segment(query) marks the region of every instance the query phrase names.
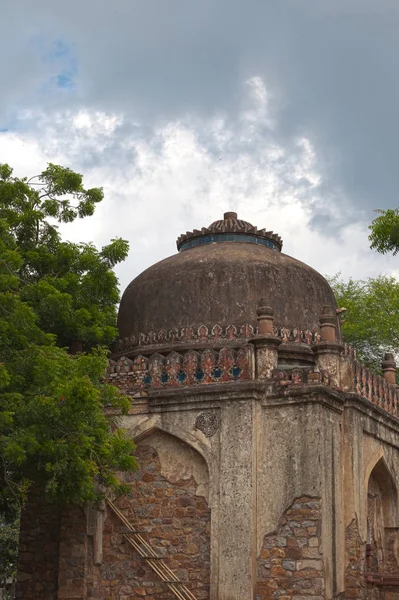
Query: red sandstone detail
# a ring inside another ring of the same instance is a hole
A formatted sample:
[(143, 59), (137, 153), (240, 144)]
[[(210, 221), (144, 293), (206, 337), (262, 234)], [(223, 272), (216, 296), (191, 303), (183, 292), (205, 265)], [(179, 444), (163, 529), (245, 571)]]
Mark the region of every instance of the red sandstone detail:
[(159, 353), (155, 353), (149, 356), (136, 356), (133, 360), (123, 356), (116, 362), (110, 360), (107, 376), (109, 382), (132, 390), (150, 388), (179, 387), (190, 385), (230, 382), (253, 379), (253, 345), (246, 345), (236, 349), (227, 346), (216, 351), (208, 348), (200, 353), (192, 350), (180, 353), (173, 351), (165, 356)]

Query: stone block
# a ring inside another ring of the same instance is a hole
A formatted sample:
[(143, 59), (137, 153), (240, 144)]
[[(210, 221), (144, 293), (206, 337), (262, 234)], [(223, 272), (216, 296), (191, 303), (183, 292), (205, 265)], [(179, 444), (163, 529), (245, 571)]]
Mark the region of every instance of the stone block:
[(305, 558), (312, 559), (316, 559), (320, 558), (320, 554), (319, 549), (318, 547), (309, 548), (311, 547), (304, 547), (302, 550), (302, 557)]
[(321, 571), (322, 567), (322, 561), (320, 560), (312, 560), (308, 559), (310, 560), (302, 560), (297, 562), (297, 570), (309, 570), (307, 569)]
[(283, 569), (291, 571), (295, 571), (296, 569), (296, 562), (292, 560), (284, 560), (283, 559), (282, 564)]

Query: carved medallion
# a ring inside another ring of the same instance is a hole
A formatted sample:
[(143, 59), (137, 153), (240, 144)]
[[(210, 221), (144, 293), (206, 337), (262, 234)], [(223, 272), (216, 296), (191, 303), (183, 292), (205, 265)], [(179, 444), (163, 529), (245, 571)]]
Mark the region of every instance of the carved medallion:
[(214, 413), (209, 412), (205, 412), (200, 414), (197, 418), (195, 423), (195, 427), (203, 432), (206, 437), (210, 437), (214, 435), (219, 428), (219, 421), (217, 415)]

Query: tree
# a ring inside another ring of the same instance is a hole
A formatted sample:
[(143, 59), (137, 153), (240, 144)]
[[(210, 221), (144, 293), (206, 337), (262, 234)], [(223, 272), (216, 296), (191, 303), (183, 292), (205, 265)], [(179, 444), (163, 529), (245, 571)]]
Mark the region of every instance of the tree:
[(11, 168), (3, 164), (0, 168), (0, 454), (1, 458), (0, 495), (4, 505), (21, 501), (30, 485), (40, 485), (54, 501), (83, 503), (98, 498), (100, 489), (110, 488), (119, 493), (125, 489), (116, 472), (135, 468), (134, 443), (117, 427), (119, 415), (127, 411), (130, 402), (116, 388), (103, 382), (108, 355), (105, 348), (116, 336), (116, 307), (119, 297), (117, 280), (112, 268), (127, 256), (128, 244), (117, 238), (99, 251), (91, 244), (76, 244), (62, 240), (56, 224), (92, 215), (104, 195), (101, 188), (84, 189), (81, 175), (65, 168), (51, 164), (39, 176), (30, 179), (13, 177)]
[[(14, 579), (16, 575), (18, 547), (19, 527), (19, 520), (17, 515), (14, 519), (0, 519), (0, 590), (5, 588), (9, 581)], [(6, 594), (4, 600), (10, 596)]]
[(397, 355), (399, 346), (399, 282), (393, 277), (381, 276), (364, 280), (349, 279), (346, 283), (337, 275), (329, 280), (335, 294), (338, 306), (346, 308), (343, 326), (344, 340), (356, 348), (360, 359), (374, 370), (379, 370), (384, 353), (390, 351)]
[(384, 254), (391, 251), (395, 256), (399, 251), (399, 209), (391, 209), (387, 210), (378, 210), (379, 216), (375, 218), (370, 226), (371, 234), (368, 236), (371, 243), (371, 248), (377, 250), (377, 252)]

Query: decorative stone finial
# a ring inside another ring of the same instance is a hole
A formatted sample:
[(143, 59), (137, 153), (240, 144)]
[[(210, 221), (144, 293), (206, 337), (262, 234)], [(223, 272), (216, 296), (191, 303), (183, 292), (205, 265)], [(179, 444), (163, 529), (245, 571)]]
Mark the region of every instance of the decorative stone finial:
[(325, 305), (322, 309), (322, 313), (320, 317), (321, 341), (332, 342), (336, 342), (336, 315), (334, 310), (331, 305)]
[(273, 371), (277, 368), (278, 362), (278, 348), (282, 340), (274, 335), (273, 327), (274, 313), (273, 309), (269, 306), (266, 298), (261, 298), (257, 309), (258, 331), (258, 335), (252, 340), (255, 346), (255, 378), (262, 380), (267, 380), (271, 378)]
[(381, 366), (382, 366), (383, 375), (385, 379), (388, 383), (395, 384), (396, 382), (396, 364), (393, 353), (385, 353)]
[(243, 242), (256, 244), (265, 246), (274, 250), (281, 251), (283, 243), (281, 237), (277, 234), (265, 229), (260, 229), (248, 222), (238, 218), (237, 213), (232, 211), (224, 212), (223, 219), (213, 222), (207, 227), (203, 227), (199, 230), (195, 229), (191, 232), (187, 232), (179, 237), (177, 241), (177, 246), (178, 250), (186, 250), (193, 247), (214, 243), (225, 242)]
[(259, 335), (274, 335), (273, 329), (274, 313), (273, 309), (269, 306), (266, 298), (261, 298), (259, 305), (257, 309), (258, 331)]

